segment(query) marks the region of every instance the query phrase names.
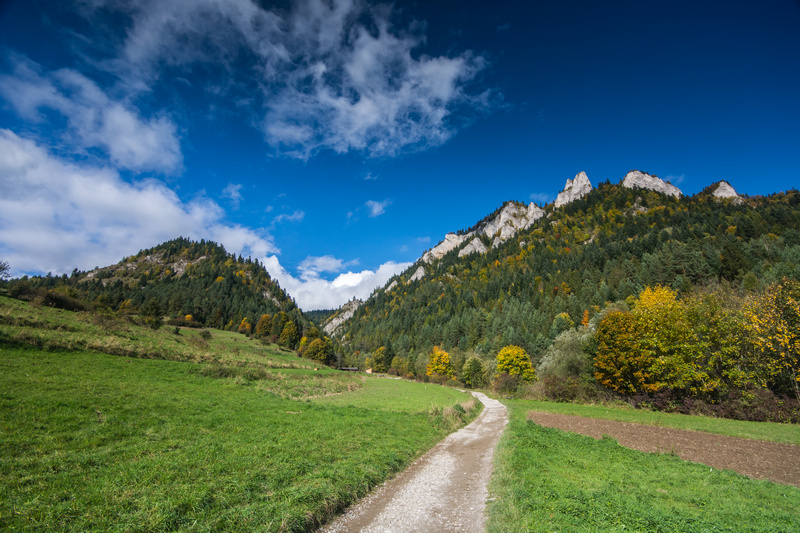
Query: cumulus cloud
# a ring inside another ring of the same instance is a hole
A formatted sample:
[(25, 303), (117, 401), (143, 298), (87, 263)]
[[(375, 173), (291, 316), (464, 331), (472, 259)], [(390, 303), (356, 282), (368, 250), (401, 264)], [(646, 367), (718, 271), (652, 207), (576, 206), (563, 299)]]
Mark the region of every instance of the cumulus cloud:
[(143, 118), (136, 109), (122, 101), (113, 100), (94, 82), (75, 70), (63, 69), (44, 74), (38, 64), (14, 54), (10, 60), (13, 64), (12, 73), (0, 76), (0, 93), (24, 119), (34, 122), (43, 122), (47, 112), (56, 112), (65, 119), (66, 125), (63, 139), (67, 148), (82, 151), (93, 148), (98, 148), (106, 152), (110, 160), (115, 166), (136, 171), (155, 171), (167, 173), (176, 173), (182, 169), (182, 155), (176, 125), (165, 116)]
[(376, 217), (382, 215), (385, 211), (387, 207), (391, 204), (391, 200), (388, 199), (381, 202), (370, 200), (365, 203), (365, 206), (368, 210), (370, 217)]
[(346, 262), (331, 255), (324, 256), (309, 256), (297, 266), (301, 273), (301, 278), (308, 279), (318, 277), (320, 273), (325, 272), (333, 273), (342, 271), (345, 267), (358, 264), (358, 259)]
[[(248, 94), (266, 141), (275, 153), (305, 159), (326, 148), (338, 153), (357, 151), (372, 156), (391, 156), (410, 151), (421, 150), (444, 143), (479, 110), (490, 110), (500, 94), (492, 91), (473, 91), (469, 86), (488, 63), (483, 57), (469, 52), (434, 57), (418, 52), (426, 41), (420, 24), (398, 28), (390, 6), (376, 6), (364, 0), (297, 0), (286, 10), (264, 8), (250, 0), (136, 0), (122, 4), (112, 0), (96, 0), (90, 4), (100, 14), (99, 6), (123, 10), (130, 22), (117, 58), (107, 65), (131, 87), (145, 90), (169, 67), (189, 69), (196, 64), (206, 64), (223, 73), (214, 82), (221, 85), (229, 81), (239, 92)], [(244, 61), (249, 61), (249, 68), (234, 68)], [(251, 88), (257, 88), (260, 98), (253, 98)]]
[(366, 269), (359, 272), (350, 271), (341, 273), (331, 281), (314, 274), (301, 275), (301, 279), (291, 275), (281, 264), (276, 255), (266, 256), (261, 261), (270, 273), (295, 300), (303, 311), (337, 308), (353, 298), (365, 299), (377, 288), (386, 284), (389, 279), (410, 267), (413, 263), (404, 263), (388, 262), (381, 265), (375, 270)]
[(245, 255), (262, 256), (279, 252), (269, 235), (238, 225), (224, 223), (222, 208), (204, 197), (186, 203), (158, 180), (144, 180), (127, 183), (112, 168), (64, 162), (33, 141), (23, 138), (4, 128), (0, 133), (0, 239), (0, 256), (9, 262), (15, 272), (36, 273), (65, 273), (75, 268), (86, 269), (115, 263), (127, 255), (181, 235), (196, 239), (209, 239), (222, 243), (229, 252)]

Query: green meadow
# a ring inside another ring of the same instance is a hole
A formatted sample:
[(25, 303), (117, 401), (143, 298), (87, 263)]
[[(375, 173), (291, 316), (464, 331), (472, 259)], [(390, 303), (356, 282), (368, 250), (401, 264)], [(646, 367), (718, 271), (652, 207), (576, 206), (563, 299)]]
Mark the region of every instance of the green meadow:
[(583, 406), (525, 401), (508, 401), (510, 420), (496, 453), (495, 471), (490, 490), (494, 499), (488, 507), (488, 531), (493, 533), (573, 531), (707, 532), (716, 531), (754, 532), (788, 532), (800, 530), (800, 488), (753, 480), (730, 471), (721, 471), (699, 464), (684, 461), (672, 454), (651, 454), (624, 448), (608, 437), (601, 440), (536, 425), (526, 419), (529, 410), (558, 412), (746, 437), (757, 434), (761, 440), (796, 443), (800, 428), (778, 424), (759, 424), (639, 411), (601, 406)]
[(237, 334), (213, 331), (211, 340), (201, 339), (199, 331), (162, 329), (154, 332), (111, 316), (111, 326), (90, 315), (33, 307), (0, 297), (0, 494), (0, 531), (309, 531), (404, 467), (477, 412), (470, 396), (452, 389), (341, 373)]

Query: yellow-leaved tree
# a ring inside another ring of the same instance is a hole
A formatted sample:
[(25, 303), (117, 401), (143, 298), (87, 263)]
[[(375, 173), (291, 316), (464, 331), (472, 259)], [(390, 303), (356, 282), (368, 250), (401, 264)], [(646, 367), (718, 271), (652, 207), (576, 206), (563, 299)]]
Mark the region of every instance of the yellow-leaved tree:
[(768, 287), (764, 294), (752, 301), (745, 309), (746, 323), (754, 350), (767, 379), (779, 377), (783, 374), (790, 380), (796, 396), (800, 400), (800, 281), (785, 279)]
[(529, 357), (523, 348), (514, 345), (502, 348), (497, 355), (497, 370), (500, 374), (504, 372), (512, 376), (516, 376), (525, 381), (535, 381), (537, 378)]
[(449, 353), (441, 349), (437, 346), (434, 346), (430, 355), (426, 371), (427, 376), (443, 376), (452, 377), (454, 372), (451, 362)]

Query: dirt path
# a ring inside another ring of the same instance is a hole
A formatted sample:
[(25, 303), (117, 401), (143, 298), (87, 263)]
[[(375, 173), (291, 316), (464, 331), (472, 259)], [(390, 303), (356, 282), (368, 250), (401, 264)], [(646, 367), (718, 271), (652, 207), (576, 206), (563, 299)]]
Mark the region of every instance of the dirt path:
[(718, 469), (730, 469), (752, 478), (768, 480), (800, 487), (800, 446), (738, 438), (696, 431), (682, 430), (639, 424), (530, 411), (527, 417), (537, 424), (600, 438), (607, 434), (623, 446), (647, 452), (673, 453), (684, 460), (706, 464)]
[(478, 418), (466, 427), (450, 435), (398, 476), (387, 482), (351, 508), (340, 518), (322, 529), (321, 533), (366, 532), (483, 532), (487, 487), (492, 471), (494, 449), (507, 422), (506, 407), (480, 393), (473, 393), (484, 405), (484, 409)]

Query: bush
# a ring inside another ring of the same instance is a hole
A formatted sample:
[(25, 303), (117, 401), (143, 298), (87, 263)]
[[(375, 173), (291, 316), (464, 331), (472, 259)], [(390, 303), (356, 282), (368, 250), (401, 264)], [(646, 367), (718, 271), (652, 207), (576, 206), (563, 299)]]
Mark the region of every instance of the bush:
[(507, 372), (501, 372), (495, 379), (493, 385), (493, 389), (495, 393), (505, 395), (512, 395), (516, 393), (518, 389), (520, 380), (518, 376), (512, 375)]
[(209, 330), (204, 330), (200, 332), (200, 338), (201, 338), (206, 341), (210, 341), (212, 338), (212, 334)]
[(653, 394), (639, 394), (631, 397), (628, 402), (634, 407), (666, 412), (717, 417), (745, 421), (787, 423), (800, 423), (800, 401), (793, 398), (775, 394), (768, 389), (739, 390), (735, 389), (720, 399), (718, 403), (709, 403), (703, 400), (694, 398), (680, 390), (666, 389)]

